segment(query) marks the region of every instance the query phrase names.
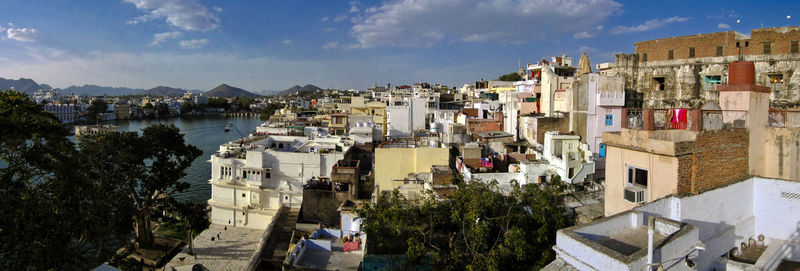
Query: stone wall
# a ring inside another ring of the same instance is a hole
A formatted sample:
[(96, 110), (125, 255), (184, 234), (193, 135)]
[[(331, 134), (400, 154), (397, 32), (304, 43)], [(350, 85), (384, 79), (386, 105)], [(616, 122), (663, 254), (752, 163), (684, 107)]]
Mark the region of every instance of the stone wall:
[[(730, 31), (636, 42), (636, 54), (617, 54), (614, 68), (609, 70), (607, 74), (625, 77), (625, 90), (644, 94), (642, 107), (651, 108), (697, 108), (710, 101), (719, 101), (716, 86), (705, 82), (706, 76), (720, 76), (722, 85), (728, 82), (728, 64), (738, 59), (739, 49), (735, 47), (737, 40), (741, 44), (748, 43), (747, 47), (742, 48), (743, 60), (755, 62), (756, 68), (756, 84), (773, 88), (770, 98), (772, 107), (788, 107), (800, 105), (800, 73), (796, 72), (800, 67), (800, 53), (791, 52), (791, 43), (800, 40), (800, 27), (783, 27), (752, 30), (752, 37)], [(770, 81), (770, 75), (780, 75), (782, 79), (780, 85)], [(764, 53), (764, 43), (770, 43), (770, 54)], [(695, 48), (695, 57), (689, 58), (689, 47)], [(723, 46), (722, 56), (717, 56), (717, 46)], [(673, 59), (668, 58), (668, 51), (673, 49)], [(664, 81), (663, 90), (659, 85), (662, 77)], [(646, 52), (647, 60), (643, 59)]]

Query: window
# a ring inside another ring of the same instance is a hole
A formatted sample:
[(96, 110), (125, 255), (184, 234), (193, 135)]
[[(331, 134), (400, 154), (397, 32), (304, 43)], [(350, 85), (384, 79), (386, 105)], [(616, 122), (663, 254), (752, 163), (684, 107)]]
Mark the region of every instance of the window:
[(796, 41), (790, 41), (790, 53), (798, 53), (800, 50), (798, 46), (798, 41), (794, 40)]
[(645, 169), (638, 168), (629, 166), (627, 172), (627, 181), (628, 185), (637, 185), (647, 187), (648, 183), (648, 171)]
[(265, 178), (269, 179), (270, 178), (270, 174), (272, 174), (268, 172), (265, 174)]
[(642, 62), (647, 62), (648, 55), (646, 54), (648, 53), (643, 53), (642, 56)]
[(709, 76), (705, 76), (704, 82), (707, 89), (716, 89), (716, 86), (721, 84), (721, 76), (719, 75), (711, 75)]
[(718, 45), (716, 48), (716, 56), (723, 56), (723, 47), (722, 45)]
[(665, 77), (654, 77), (653, 80), (653, 87), (657, 90), (665, 90)]
[(674, 58), (674, 51), (673, 49), (669, 49), (668, 52), (668, 60), (673, 60)]
[(613, 114), (606, 114), (605, 117), (605, 126), (613, 126)]
[(602, 143), (600, 144), (599, 145), (599, 158), (605, 158), (606, 156), (606, 145)]
[(241, 194), (243, 198), (247, 196), (245, 195), (247, 194), (243, 193)]
[(763, 45), (763, 54), (771, 54), (771, 42), (764, 42)]
[(769, 84), (777, 85), (778, 84), (783, 84), (783, 78), (782, 74), (768, 74)]
[(690, 47), (689, 50), (689, 58), (694, 58), (695, 56), (695, 47)]

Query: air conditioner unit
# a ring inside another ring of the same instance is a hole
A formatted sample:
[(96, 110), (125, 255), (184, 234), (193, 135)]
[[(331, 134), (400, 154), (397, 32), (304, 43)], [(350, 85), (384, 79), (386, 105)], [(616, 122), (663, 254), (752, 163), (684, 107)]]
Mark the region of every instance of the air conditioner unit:
[(624, 191), (624, 199), (627, 201), (634, 203), (638, 203), (645, 202), (646, 200), (646, 193), (647, 189), (635, 186), (629, 186), (631, 187), (626, 187)]

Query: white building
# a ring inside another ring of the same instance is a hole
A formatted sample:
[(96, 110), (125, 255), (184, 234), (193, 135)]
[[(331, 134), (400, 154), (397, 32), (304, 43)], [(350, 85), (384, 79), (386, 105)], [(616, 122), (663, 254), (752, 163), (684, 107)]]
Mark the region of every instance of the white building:
[(602, 143), (602, 136), (604, 132), (617, 132), (621, 130), (621, 112), (625, 102), (624, 85), (624, 78), (616, 76), (607, 76), (592, 73), (579, 76), (575, 81), (573, 92), (574, 96), (573, 111), (570, 115), (570, 130), (585, 136), (585, 141), (594, 155), (598, 173), (596, 177), (604, 177), (605, 159), (605, 147)]
[(67, 124), (71, 124), (75, 122), (77, 117), (77, 112), (74, 104), (45, 104), (42, 108), (46, 111), (54, 114), (62, 123)]
[(581, 183), (594, 174), (594, 163), (592, 159), (592, 152), (588, 150), (588, 146), (580, 141), (580, 136), (576, 135), (564, 135), (551, 131), (545, 133), (544, 145), (543, 150), (539, 155), (543, 159), (548, 161), (555, 173), (559, 175), (562, 181), (575, 184)]
[(281, 205), (293, 208), (300, 208), (303, 198), (303, 185), (312, 178), (328, 178), (336, 161), (343, 159), (345, 153), (352, 145), (352, 141), (333, 136), (313, 138), (294, 136), (271, 136), (265, 139), (252, 138), (244, 143), (230, 142), (220, 146), (220, 150), (211, 156), (212, 172), (211, 184), (213, 193), (208, 205), (212, 206), (211, 223), (252, 228), (264, 228), (271, 221), (271, 217)]
[(413, 131), (425, 129), (426, 102), (426, 98), (420, 98), (404, 97), (401, 101), (394, 100), (390, 102), (391, 106), (387, 106), (387, 134), (391, 137), (398, 137), (409, 136)]
[[(667, 197), (619, 214), (608, 217), (595, 222), (559, 230), (555, 250), (559, 258), (542, 270), (792, 270), (800, 265), (800, 182), (752, 177), (743, 181), (697, 195)], [(652, 217), (653, 225), (648, 225)], [(651, 234), (653, 241), (648, 241)]]

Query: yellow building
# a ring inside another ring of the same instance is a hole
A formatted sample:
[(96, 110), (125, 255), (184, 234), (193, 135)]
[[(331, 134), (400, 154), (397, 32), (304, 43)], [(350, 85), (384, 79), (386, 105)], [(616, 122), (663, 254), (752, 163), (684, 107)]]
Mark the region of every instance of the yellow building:
[(431, 148), (427, 147), (417, 148), (395, 148), (385, 147), (385, 148), (375, 148), (375, 191), (379, 192), (386, 191), (390, 191), (399, 188), (405, 184), (405, 180), (411, 174), (430, 172), (432, 165), (449, 165), (449, 149), (445, 148)]
[(347, 113), (333, 113), (335, 114), (330, 114), (329, 133), (333, 135), (344, 135), (347, 131)]
[(354, 105), (356, 104), (351, 103), (350, 114), (355, 115), (367, 115), (372, 116), (373, 121), (375, 125), (381, 126), (382, 130), (382, 135), (386, 136), (386, 104), (382, 102), (372, 101), (365, 103), (362, 101), (359, 106)]

